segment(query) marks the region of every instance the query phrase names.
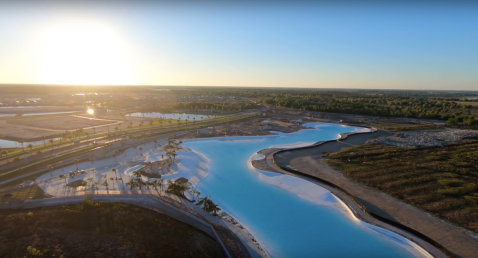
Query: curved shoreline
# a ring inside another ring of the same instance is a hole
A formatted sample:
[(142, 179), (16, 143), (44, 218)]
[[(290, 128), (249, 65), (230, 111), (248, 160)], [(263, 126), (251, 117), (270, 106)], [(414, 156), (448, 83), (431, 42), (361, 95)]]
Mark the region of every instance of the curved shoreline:
[[(323, 187), (332, 193), (347, 206), (356, 217), (364, 222), (384, 228), (400, 235), (417, 244), (435, 257), (464, 257), (451, 251), (436, 241), (424, 234), (397, 221), (394, 221), (384, 217), (369, 209), (352, 194), (348, 191), (336, 184), (322, 178), (318, 175), (313, 175), (288, 166), (281, 165), (276, 162), (276, 155), (280, 155), (280, 153), (290, 152), (296, 150), (301, 150), (315, 148), (330, 142), (337, 142), (345, 139), (351, 136), (363, 134), (368, 134), (377, 132), (375, 128), (369, 128), (371, 132), (354, 132), (341, 134), (338, 139), (320, 142), (307, 146), (293, 148), (269, 149), (265, 149), (257, 153), (265, 155), (265, 158), (251, 163), (251, 165), (257, 169), (271, 171), (298, 177), (316, 184)], [(365, 126), (349, 125), (361, 128)]]
[[(349, 193), (344, 190), (341, 193), (336, 191), (339, 190), (330, 185), (323, 185), (328, 183), (327, 181), (321, 182), (316, 182), (319, 180), (313, 180), (292, 174), (296, 177), (300, 178), (322, 187), (336, 197), (341, 206), (345, 208), (347, 214), (350, 218), (368, 224), (364, 225), (370, 230), (372, 230), (408, 250), (412, 254), (419, 256), (420, 254), (426, 257), (448, 257), (425, 241), (415, 240), (416, 236), (412, 235), (410, 237), (410, 232), (400, 230), (382, 221), (375, 222), (376, 219), (365, 213), (357, 203), (354, 203), (355, 199), (351, 200), (345, 193)], [(275, 151), (271, 154), (262, 157), (261, 153), (254, 154), (248, 162), (250, 167), (261, 170), (265, 169), (254, 166), (252, 161), (264, 160), (272, 161), (273, 155), (282, 151), (285, 152), (296, 149), (302, 149), (313, 148), (328, 142), (334, 142), (346, 139), (351, 136), (359, 134), (370, 134), (376, 132), (376, 128), (366, 128), (367, 132), (363, 131), (348, 132), (340, 134), (337, 139), (315, 142), (316, 143), (310, 142), (305, 146), (295, 147), (282, 145), (272, 146), (265, 150), (281, 148), (283, 149), (280, 151)], [(232, 140), (236, 137), (228, 138), (225, 140)], [(404, 237), (400, 241), (398, 236)], [(295, 172), (293, 169), (288, 172)], [(196, 139), (200, 141), (204, 139)], [(281, 173), (280, 171), (273, 171), (277, 172)], [(382, 231), (379, 229), (385, 229)], [(190, 140), (195, 141), (195, 139)]]
[[(301, 175), (298, 177), (316, 184), (328, 190), (343, 203), (354, 217), (359, 220), (366, 223), (383, 228), (399, 235), (407, 239), (421, 248), (429, 254), (435, 257), (453, 257), (456, 255), (435, 241), (423, 234), (399, 223), (387, 219), (369, 210), (350, 193), (341, 187), (333, 183), (318, 177), (313, 176), (295, 169), (286, 167), (275, 162), (275, 155), (282, 153), (296, 150), (314, 148), (329, 142), (334, 142), (345, 139), (354, 135), (375, 133), (378, 129), (360, 126), (360, 127), (369, 129), (369, 132), (359, 132), (341, 133), (337, 139), (318, 142), (311, 145), (292, 148), (282, 148), (273, 152), (268, 154), (263, 160), (270, 160), (272, 164), (276, 166), (275, 170), (279, 169), (277, 172), (281, 173), (280, 169), (292, 173), (294, 176)], [(419, 241), (411, 236), (415, 236), (414, 235), (422, 239), (427, 242)], [(440, 251), (430, 246), (425, 247), (426, 243), (432, 244), (433, 246), (438, 248)], [(385, 224), (377, 223), (372, 219), (376, 219)], [(370, 218), (365, 218), (366, 214), (372, 217)], [(347, 125), (357, 127), (357, 125)], [(256, 167), (251, 163), (256, 169), (261, 169)], [(397, 228), (404, 231), (400, 232)], [(272, 165), (267, 162), (269, 166)]]
[[(280, 167), (282, 169), (292, 173), (296, 173), (302, 176), (301, 178), (314, 183), (328, 190), (344, 204), (355, 218), (363, 222), (386, 229), (403, 237), (416, 244), (426, 251), (434, 257), (454, 257), (455, 255), (435, 241), (417, 231), (407, 227), (401, 224), (387, 219), (367, 209), (364, 205), (354, 198), (354, 196), (344, 189), (332, 183), (320, 178), (315, 178), (299, 171)], [(425, 247), (423, 242), (413, 238), (413, 236), (418, 237), (438, 248), (437, 251), (433, 250), (429, 247)], [(366, 219), (365, 214), (386, 224), (382, 224), (375, 222), (370, 218)], [(404, 232), (398, 232), (397, 228), (406, 231)], [(436, 252), (440, 249), (439, 253)], [(315, 181), (307, 180), (311, 179)]]

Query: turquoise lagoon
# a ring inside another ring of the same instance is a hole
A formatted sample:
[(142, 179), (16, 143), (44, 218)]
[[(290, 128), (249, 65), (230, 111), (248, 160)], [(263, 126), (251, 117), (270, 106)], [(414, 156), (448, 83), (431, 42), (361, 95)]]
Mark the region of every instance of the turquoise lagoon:
[[(363, 128), (344, 126), (333, 124), (316, 123), (305, 125), (314, 128), (299, 131), (295, 133), (256, 137), (230, 137), (186, 140), (182, 145), (205, 156), (209, 161), (208, 165), (209, 175), (196, 185), (202, 196), (209, 195), (212, 200), (219, 204), (220, 208), (232, 216), (248, 229), (271, 257), (425, 257), (429, 255), (405, 238), (386, 230), (372, 226), (353, 217), (338, 199), (323, 188), (302, 179), (270, 172), (260, 171), (251, 167), (250, 162), (255, 153), (265, 148), (303, 143), (311, 144), (320, 141), (335, 139), (342, 133), (363, 130)], [(308, 192), (317, 192), (309, 195)]]

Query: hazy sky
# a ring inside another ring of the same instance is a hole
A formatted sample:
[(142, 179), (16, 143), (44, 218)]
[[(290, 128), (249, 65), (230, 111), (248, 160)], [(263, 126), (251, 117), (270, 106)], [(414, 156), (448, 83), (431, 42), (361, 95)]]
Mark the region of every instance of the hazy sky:
[(345, 1), (337, 1), (333, 4), (309, 1), (280, 2), (274, 1), (212, 1), (199, 3), (178, 1), (156, 3), (143, 1), (129, 2), (74, 3), (66, 1), (12, 1), (0, 2), (0, 83), (117, 84), (241, 86), (314, 87), (478, 90), (478, 5), (465, 1), (439, 1), (434, 4), (430, 1), (355, 1), (362, 4)]

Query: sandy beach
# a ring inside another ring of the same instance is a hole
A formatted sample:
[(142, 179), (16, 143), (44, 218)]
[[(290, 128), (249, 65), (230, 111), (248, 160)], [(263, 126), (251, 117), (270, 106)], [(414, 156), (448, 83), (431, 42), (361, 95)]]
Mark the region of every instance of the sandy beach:
[[(106, 158), (79, 163), (77, 168), (82, 172), (69, 176), (68, 172), (76, 172), (76, 165), (72, 165), (51, 171), (38, 177), (35, 182), (46, 194), (55, 197), (67, 197), (82, 196), (86, 194), (117, 196), (146, 195), (169, 198), (177, 202), (186, 208), (199, 213), (218, 224), (224, 226), (234, 232), (241, 240), (253, 257), (268, 257), (261, 246), (254, 238), (251, 233), (230, 215), (219, 211), (220, 218), (209, 216), (199, 207), (186, 200), (165, 192), (167, 186), (166, 181), (170, 179), (175, 180), (182, 177), (187, 179), (192, 190), (204, 178), (208, 176), (207, 165), (210, 161), (201, 154), (184, 147), (177, 151), (176, 162), (168, 169), (163, 169), (160, 173), (163, 180), (163, 192), (159, 188), (147, 187), (135, 188), (131, 189), (126, 183), (132, 177), (134, 172), (140, 169), (150, 162), (154, 162), (166, 158), (166, 153), (161, 146), (167, 145), (167, 139), (162, 139), (157, 143), (151, 142), (136, 146), (136, 148), (129, 148), (115, 158), (111, 153), (105, 153)], [(196, 199), (189, 190), (184, 195), (190, 200)], [(142, 175), (141, 180), (145, 182), (155, 180)], [(108, 185), (98, 184), (92, 186), (92, 182), (103, 182), (108, 181)], [(87, 186), (79, 186), (76, 182), (88, 182)], [(60, 175), (67, 176), (60, 179)]]

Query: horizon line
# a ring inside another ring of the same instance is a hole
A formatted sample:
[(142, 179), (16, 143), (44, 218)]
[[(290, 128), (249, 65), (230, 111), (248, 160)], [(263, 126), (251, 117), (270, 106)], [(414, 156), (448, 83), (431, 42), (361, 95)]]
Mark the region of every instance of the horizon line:
[(11, 86), (46, 86), (75, 87), (199, 87), (206, 87), (229, 88), (279, 88), (283, 89), (288, 88), (292, 90), (303, 89), (313, 89), (336, 90), (373, 90), (396, 91), (441, 91), (464, 92), (478, 92), (478, 90), (458, 90), (436, 89), (410, 89), (402, 88), (404, 89), (392, 88), (343, 88), (313, 87), (303, 87), (281, 86), (227, 86), (223, 85), (219, 86), (207, 85), (150, 85), (134, 84), (130, 85), (122, 84), (45, 84), (23, 83), (0, 83), (0, 87)]

